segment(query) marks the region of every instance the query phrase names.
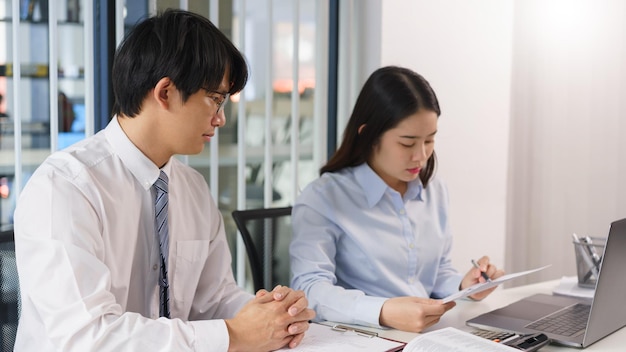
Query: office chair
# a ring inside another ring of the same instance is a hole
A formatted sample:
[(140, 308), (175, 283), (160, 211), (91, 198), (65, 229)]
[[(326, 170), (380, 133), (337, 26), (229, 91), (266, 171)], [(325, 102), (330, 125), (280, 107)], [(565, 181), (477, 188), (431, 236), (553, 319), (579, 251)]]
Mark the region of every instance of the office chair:
[(277, 208), (268, 208), (241, 210), (236, 210), (231, 213), (244, 242), (249, 262), (255, 292), (262, 288), (270, 290), (278, 284), (289, 286), (290, 277), (288, 247), (291, 240), (291, 214), (292, 206)]
[(12, 229), (0, 232), (0, 351), (13, 351), (17, 329), (18, 320), (20, 308), (19, 289), (19, 284), (15, 258), (14, 234)]

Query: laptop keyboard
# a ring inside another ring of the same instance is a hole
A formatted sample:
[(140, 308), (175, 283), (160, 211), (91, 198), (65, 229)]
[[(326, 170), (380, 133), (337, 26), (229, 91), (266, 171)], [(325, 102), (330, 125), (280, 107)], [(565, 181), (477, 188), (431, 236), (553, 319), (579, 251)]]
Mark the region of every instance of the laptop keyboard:
[(578, 303), (560, 310), (552, 314), (535, 321), (525, 326), (528, 328), (560, 335), (565, 336), (572, 336), (584, 329), (585, 329), (590, 311), (591, 306), (587, 304)]

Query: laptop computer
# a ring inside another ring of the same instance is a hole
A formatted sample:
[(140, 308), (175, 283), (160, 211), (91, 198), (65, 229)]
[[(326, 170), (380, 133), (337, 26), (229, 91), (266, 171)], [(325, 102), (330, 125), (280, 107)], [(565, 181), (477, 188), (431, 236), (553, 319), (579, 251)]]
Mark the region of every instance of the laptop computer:
[[(597, 280), (593, 300), (587, 299), (545, 294), (536, 294), (518, 301), (502, 308), (480, 315), (467, 321), (467, 325), (478, 328), (503, 330), (524, 334), (541, 332), (547, 335), (553, 342), (574, 347), (586, 347), (626, 325), (626, 218), (611, 223)], [(564, 331), (557, 322), (546, 322), (563, 314), (566, 323), (573, 323), (577, 316), (581, 321), (579, 326), (570, 331)]]

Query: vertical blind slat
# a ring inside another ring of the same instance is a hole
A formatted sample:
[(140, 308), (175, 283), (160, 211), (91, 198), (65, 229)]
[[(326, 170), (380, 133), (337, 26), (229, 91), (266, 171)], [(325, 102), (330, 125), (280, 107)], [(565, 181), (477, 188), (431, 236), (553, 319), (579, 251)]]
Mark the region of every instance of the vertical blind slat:
[[(219, 154), (218, 156), (219, 138), (219, 128), (215, 130), (214, 136), (210, 142), (210, 190), (213, 198), (217, 200), (219, 196), (219, 166), (218, 162)], [(209, 4), (210, 6), (210, 11), (209, 18), (214, 25), (219, 28), (219, 7), (218, 0), (210, 0)]]
[(291, 119), (291, 136), (290, 140), (291, 144), (290, 156), (291, 164), (291, 180), (292, 198), (294, 202), (297, 196), (299, 180), (298, 174), (299, 146), (299, 132), (300, 110), (299, 81), (299, 70), (300, 66), (299, 61), (300, 24), (300, 0), (295, 0), (293, 3), (293, 47), (292, 70)]
[[(267, 208), (271, 207), (273, 199), (273, 184), (272, 169), (273, 165), (272, 148), (272, 133), (273, 107), (273, 44), (274, 40), (273, 35), (273, 11), (272, 0), (267, 0), (268, 19), (266, 28), (268, 41), (267, 49), (266, 78), (265, 132), (264, 175), (264, 207)], [(264, 236), (264, 243), (263, 268), (272, 268), (272, 257), (270, 254), (270, 249), (273, 248), (273, 241), (272, 236)], [(267, 282), (272, 278), (264, 278), (266, 286), (271, 286), (271, 282)]]
[(272, 133), (273, 105), (273, 44), (274, 40), (273, 35), (273, 11), (272, 0), (267, 0), (267, 7), (268, 17), (267, 24), (267, 37), (268, 39), (266, 63), (266, 75), (265, 118), (264, 173), (264, 207), (270, 207), (273, 199), (272, 185), (273, 181), (272, 176)]
[[(246, 209), (246, 203), (246, 117), (246, 103), (245, 94), (240, 93), (238, 102), (237, 129), (238, 142), (237, 147), (237, 209)], [(236, 255), (237, 259), (236, 266), (238, 284), (243, 287), (246, 279), (245, 273), (246, 263), (246, 257), (245, 246), (241, 236), (237, 236)], [(246, 13), (246, 0), (239, 0), (239, 34), (238, 38), (240, 51), (245, 53), (246, 47), (245, 35)]]
[(315, 87), (313, 115), (313, 165), (322, 165), (326, 159), (327, 153), (327, 148), (326, 137), (328, 133), (327, 119), (328, 91), (328, 85), (320, 82), (327, 82), (329, 73), (328, 66), (329, 47), (328, 43), (330, 22), (329, 17), (330, 7), (328, 1), (317, 1), (316, 12), (315, 69)]
[(50, 148), (51, 152), (58, 150), (59, 114), (58, 105), (58, 96), (59, 92), (58, 85), (58, 34), (57, 11), (56, 7), (52, 6), (49, 6), (48, 21), (48, 35), (49, 49), (48, 68), (49, 76), (50, 118)]
[(115, 20), (116, 48), (121, 43), (125, 35), (124, 30), (124, 14), (125, 0), (115, 0)]
[(21, 130), (22, 110), (20, 104), (21, 68), (21, 57), (19, 49), (20, 37), (19, 39), (20, 15), (19, 11), (20, 7), (20, 0), (12, 0), (12, 39), (13, 61), (12, 67), (13, 77), (13, 105), (14, 141), (15, 163), (14, 181), (15, 199), (19, 199), (18, 198), (23, 186), (22, 183), (22, 128)]
[(85, 95), (85, 137), (92, 136), (95, 132), (95, 88), (94, 65), (94, 40), (93, 36), (94, 30), (94, 23), (93, 1), (89, 0), (83, 0), (84, 10), (84, 35), (83, 39), (84, 43), (84, 62), (85, 66), (84, 71)]

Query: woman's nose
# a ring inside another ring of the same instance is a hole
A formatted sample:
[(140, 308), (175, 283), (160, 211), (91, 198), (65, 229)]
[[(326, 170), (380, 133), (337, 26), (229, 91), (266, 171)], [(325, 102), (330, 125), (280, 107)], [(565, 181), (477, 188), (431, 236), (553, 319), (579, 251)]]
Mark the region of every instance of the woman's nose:
[(424, 160), (427, 158), (427, 151), (425, 147), (426, 146), (421, 145), (420, 147), (419, 145), (413, 153), (413, 160), (417, 161)]

